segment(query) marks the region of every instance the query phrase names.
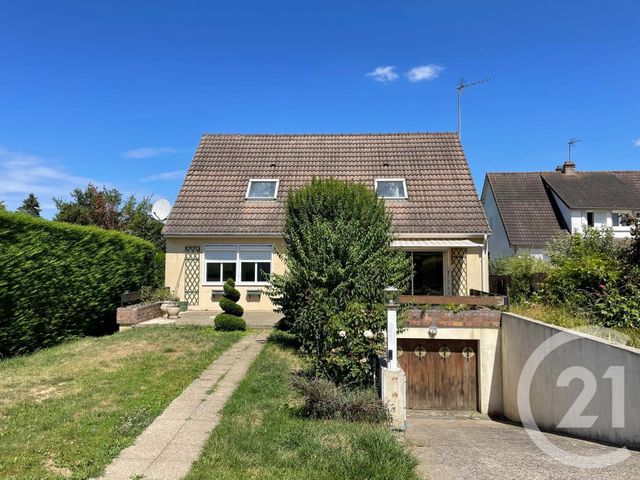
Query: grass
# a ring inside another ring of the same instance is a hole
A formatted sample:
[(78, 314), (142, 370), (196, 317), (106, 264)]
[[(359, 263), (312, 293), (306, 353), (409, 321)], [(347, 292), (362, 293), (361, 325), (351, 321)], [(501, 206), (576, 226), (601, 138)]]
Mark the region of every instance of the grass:
[(240, 333), (216, 333), (212, 329), (193, 327), (178, 328), (164, 327), (131, 329), (108, 337), (80, 339), (26, 356), (0, 361), (0, 478), (25, 479), (84, 479), (99, 475), (110, 461), (136, 438), (167, 405), (218, 356), (241, 337)]
[[(554, 325), (570, 329), (580, 330), (586, 327), (593, 327), (594, 324), (585, 316), (577, 312), (569, 311), (568, 309), (541, 304), (514, 304), (509, 307), (510, 312), (542, 321)], [(640, 348), (640, 330), (632, 328), (615, 328), (611, 329), (621, 333), (626, 336), (626, 343), (630, 346)], [(586, 330), (588, 333), (604, 336), (597, 331)], [(616, 338), (610, 338), (612, 341)]]
[(259, 479), (263, 480), (382, 479), (398, 478), (417, 479), (416, 468), (417, 462), (386, 426), (338, 421), (321, 421), (302, 418), (299, 414), (302, 400), (290, 385), (291, 372), (300, 366), (301, 359), (284, 346), (280, 338), (279, 344), (272, 342), (267, 344), (224, 409), (222, 418), (206, 445), (202, 455), (190, 472), (188, 480), (212, 480)]

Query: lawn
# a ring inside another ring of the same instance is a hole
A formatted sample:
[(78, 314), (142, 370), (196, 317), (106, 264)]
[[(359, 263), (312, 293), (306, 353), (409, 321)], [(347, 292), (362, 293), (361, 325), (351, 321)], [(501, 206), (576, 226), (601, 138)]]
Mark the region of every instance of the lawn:
[(273, 343), (268, 343), (224, 409), (221, 421), (212, 434), (201, 457), (191, 470), (188, 480), (272, 479), (276, 480), (367, 479), (417, 479), (415, 459), (385, 426), (337, 421), (319, 421), (302, 418), (298, 415), (301, 400), (289, 385), (291, 370), (300, 367), (301, 360), (291, 351)]
[[(589, 319), (577, 312), (570, 311), (567, 309), (541, 304), (516, 304), (510, 305), (509, 310), (513, 313), (521, 315), (551, 324), (566, 328), (580, 330), (586, 327), (594, 326)], [(628, 345), (633, 347), (640, 348), (640, 330), (632, 328), (615, 328), (614, 330), (626, 335), (628, 339)], [(593, 331), (589, 329), (585, 332), (598, 335), (603, 337), (603, 332), (597, 330)], [(609, 340), (616, 340), (614, 337)]]
[(218, 333), (209, 328), (188, 327), (182, 328), (163, 327), (131, 329), (108, 337), (80, 339), (26, 356), (0, 361), (0, 478), (25, 479), (84, 479), (99, 475), (103, 469), (124, 447), (128, 446), (175, 397), (229, 346), (241, 338), (241, 333)]

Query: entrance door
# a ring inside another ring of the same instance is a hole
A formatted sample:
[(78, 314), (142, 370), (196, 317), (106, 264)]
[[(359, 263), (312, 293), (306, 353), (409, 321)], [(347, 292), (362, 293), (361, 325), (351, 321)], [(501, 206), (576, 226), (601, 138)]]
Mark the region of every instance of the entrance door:
[(477, 341), (471, 340), (452, 340), (398, 339), (398, 362), (406, 374), (408, 398), (408, 409), (469, 410), (477, 410)]

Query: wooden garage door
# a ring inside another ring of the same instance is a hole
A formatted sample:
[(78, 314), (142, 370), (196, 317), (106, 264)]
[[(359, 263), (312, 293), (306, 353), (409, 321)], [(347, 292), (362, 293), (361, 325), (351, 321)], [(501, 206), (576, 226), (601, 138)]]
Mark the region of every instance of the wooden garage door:
[(413, 339), (398, 339), (398, 346), (403, 350), (399, 352), (398, 360), (407, 377), (408, 408), (413, 409), (472, 410), (477, 410), (477, 341), (469, 340), (435, 340)]

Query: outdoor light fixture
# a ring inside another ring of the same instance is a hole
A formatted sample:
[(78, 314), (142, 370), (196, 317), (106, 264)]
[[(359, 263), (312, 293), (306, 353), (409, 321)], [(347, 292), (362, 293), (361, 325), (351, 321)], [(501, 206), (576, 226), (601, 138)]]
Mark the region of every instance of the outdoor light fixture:
[(436, 337), (438, 330), (435, 324), (433, 324), (429, 327), (428, 331), (429, 337), (432, 338)]
[(396, 350), (397, 352), (397, 341), (396, 337), (397, 329), (397, 311), (400, 304), (400, 291), (396, 288), (392, 286), (389, 286), (384, 289), (385, 303), (387, 310), (387, 364), (389, 370), (397, 370), (398, 368)]
[(385, 304), (387, 308), (398, 308), (400, 301), (400, 291), (396, 288), (392, 286), (389, 286), (384, 289), (384, 296)]

